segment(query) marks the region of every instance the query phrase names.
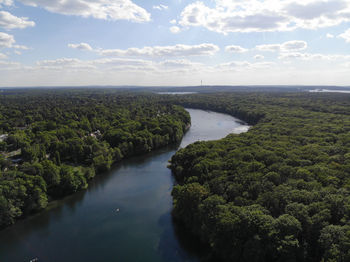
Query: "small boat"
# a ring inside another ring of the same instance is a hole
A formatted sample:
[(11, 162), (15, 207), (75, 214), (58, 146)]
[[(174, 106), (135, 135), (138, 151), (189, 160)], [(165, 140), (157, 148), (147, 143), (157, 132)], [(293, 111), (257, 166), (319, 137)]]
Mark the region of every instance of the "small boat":
[(37, 258), (33, 258), (35, 259), (31, 259), (30, 262), (38, 262), (40, 260)]

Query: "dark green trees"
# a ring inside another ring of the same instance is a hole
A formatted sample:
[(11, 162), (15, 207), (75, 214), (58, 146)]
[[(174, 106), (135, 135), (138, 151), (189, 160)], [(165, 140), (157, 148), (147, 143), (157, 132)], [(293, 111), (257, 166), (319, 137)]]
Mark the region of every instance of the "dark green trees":
[(348, 157), (350, 150), (349, 136), (350, 132), (350, 96), (297, 94), (227, 94), (197, 95), (177, 98), (182, 105), (199, 108), (216, 110), (238, 116), (252, 124), (257, 123), (246, 134), (230, 135), (220, 141), (198, 142), (178, 151), (171, 159), (171, 168), (179, 184), (173, 189), (174, 207), (174, 216), (185, 224), (187, 228), (200, 237), (202, 241), (209, 243), (214, 253), (225, 261), (329, 261), (349, 261), (350, 191), (349, 183), (350, 173)]
[(189, 114), (181, 107), (165, 103), (160, 103), (158, 98), (151, 95), (139, 95), (132, 93), (110, 90), (78, 90), (67, 89), (63, 90), (40, 90), (20, 91), (13, 94), (0, 95), (0, 135), (4, 133), (9, 137), (0, 142), (0, 228), (12, 224), (18, 218), (45, 208), (50, 199), (64, 196), (86, 188), (89, 182), (96, 174), (108, 171), (114, 163), (117, 163), (126, 157), (146, 153), (157, 148), (180, 141), (190, 121)]

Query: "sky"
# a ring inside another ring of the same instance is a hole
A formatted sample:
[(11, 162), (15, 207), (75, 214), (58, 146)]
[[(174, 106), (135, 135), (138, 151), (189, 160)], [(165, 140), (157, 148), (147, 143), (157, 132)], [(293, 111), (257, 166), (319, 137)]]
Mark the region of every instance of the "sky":
[(329, 85), (350, 86), (350, 0), (193, 0), (34, 0), (0, 0), (0, 87), (23, 86), (65, 86), (110, 85), (169, 86), (200, 85), (202, 80), (203, 85)]

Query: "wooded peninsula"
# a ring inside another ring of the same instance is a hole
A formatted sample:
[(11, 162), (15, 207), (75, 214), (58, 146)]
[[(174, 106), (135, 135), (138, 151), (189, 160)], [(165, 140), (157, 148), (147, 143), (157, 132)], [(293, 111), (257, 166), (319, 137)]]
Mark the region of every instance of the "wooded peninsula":
[(171, 168), (179, 184), (175, 186), (172, 193), (174, 200), (174, 216), (205, 243), (209, 244), (214, 255), (226, 261), (350, 261), (350, 95), (338, 94), (283, 93), (223, 93), (182, 97), (175, 102), (189, 107), (213, 110), (230, 114), (254, 125), (248, 132), (238, 135), (230, 135), (220, 141), (197, 142), (179, 151), (171, 158)]

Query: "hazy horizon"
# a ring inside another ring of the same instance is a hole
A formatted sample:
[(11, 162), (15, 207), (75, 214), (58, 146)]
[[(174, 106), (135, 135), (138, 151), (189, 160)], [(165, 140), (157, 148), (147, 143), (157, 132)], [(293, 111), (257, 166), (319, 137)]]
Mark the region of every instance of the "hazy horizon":
[(183, 85), (185, 86), (177, 85), (179, 86), (171, 85), (112, 85), (74, 85), (56, 86), (54, 85), (50, 86), (46, 86), (0, 86), (0, 89), (43, 89), (47, 88), (48, 89), (58, 89), (62, 88), (66, 89), (73, 88), (83, 88), (81, 89), (88, 88), (86, 89), (93, 88), (102, 88), (111, 89), (115, 88), (126, 89), (138, 89), (136, 88), (145, 89), (166, 89), (199, 88), (234, 88), (274, 88), (278, 89), (289, 88), (294, 88), (315, 89), (326, 90), (326, 88), (331, 88), (331, 90), (335, 90), (337, 88), (346, 89), (350, 89), (350, 86), (330, 85)]

